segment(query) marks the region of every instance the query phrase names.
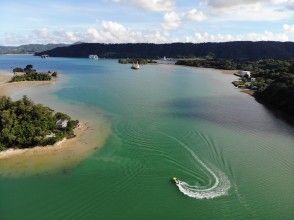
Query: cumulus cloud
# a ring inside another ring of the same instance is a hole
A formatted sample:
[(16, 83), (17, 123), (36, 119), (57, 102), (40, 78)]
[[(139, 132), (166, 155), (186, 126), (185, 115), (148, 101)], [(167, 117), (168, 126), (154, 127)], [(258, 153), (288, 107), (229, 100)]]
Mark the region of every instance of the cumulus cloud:
[(181, 19), (179, 15), (176, 12), (172, 11), (173, 12), (169, 12), (164, 15), (164, 23), (163, 21), (162, 25), (165, 30), (173, 30), (179, 27), (181, 23)]
[[(288, 41), (294, 38), (294, 24), (284, 24), (279, 32), (268, 31), (258, 32), (250, 32), (242, 34), (227, 34), (219, 33), (197, 32), (189, 36), (178, 36), (176, 37), (165, 32), (157, 30), (148, 30), (144, 31), (131, 29), (120, 23), (112, 21), (103, 21), (97, 26), (92, 26), (80, 31), (52, 30), (45, 28), (33, 30), (33, 31), (26, 35), (22, 34), (9, 33), (4, 36), (3, 41), (6, 45), (16, 45), (32, 43), (74, 43), (80, 41), (84, 42), (103, 43), (141, 43), (145, 42), (150, 43), (190, 42), (198, 43), (203, 42), (215, 42), (238, 41), (242, 41), (246, 40), (253, 41)], [(167, 20), (164, 28), (170, 30), (178, 27), (181, 21), (178, 14), (172, 12), (165, 16)]]
[(290, 34), (294, 34), (294, 24), (290, 25), (289, 24), (285, 24), (284, 23), (283, 28), (285, 32)]
[(230, 34), (210, 34), (206, 32), (202, 33), (196, 32), (193, 36), (187, 37), (186, 38), (186, 42), (192, 42), (196, 43), (207, 42), (217, 42), (238, 41), (288, 41), (289, 39), (289, 33), (288, 33), (284, 29), (284, 31), (280, 33), (276, 33), (269, 31), (265, 31), (260, 33), (252, 32), (244, 34), (238, 34), (234, 35)]
[(22, 34), (8, 33), (4, 34), (4, 43), (8, 45), (16, 45), (32, 43), (73, 43), (79, 41), (80, 37), (80, 34), (75, 32), (62, 30), (50, 30), (46, 28), (41, 28), (43, 29), (36, 29), (27, 35)]
[(154, 11), (164, 12), (167, 11), (171, 11), (174, 9), (175, 5), (175, 0), (113, 0), (114, 2), (121, 3), (132, 4), (136, 6), (140, 7), (147, 10)]
[[(226, 21), (273, 21), (284, 20), (292, 17), (292, 13), (288, 10), (284, 10), (284, 7), (287, 0), (274, 0), (269, 1), (261, 0), (251, 0), (245, 1), (241, 0), (233, 1), (222, 0), (218, 1), (210, 0), (206, 1), (207, 6), (206, 10), (210, 12), (210, 19), (216, 19)], [(281, 7), (282, 1), (283, 1), (283, 7)]]
[(287, 7), (286, 5), (287, 9), (294, 10), (294, 0), (288, 0), (287, 3)]
[(7, 45), (16, 45), (32, 43), (74, 43), (79, 41), (84, 42), (109, 43), (128, 43), (145, 42), (162, 43), (167, 42), (167, 38), (165, 34), (159, 31), (137, 31), (130, 29), (123, 25), (119, 23), (111, 21), (102, 21), (98, 27), (93, 26), (86, 29), (82, 31), (77, 32), (61, 30), (50, 30), (46, 28), (38, 29), (34, 30), (28, 35), (9, 33), (4, 36), (4, 43)]
[[(272, 17), (276, 18), (276, 14), (280, 14), (286, 11), (294, 10), (294, 0), (233, 0), (235, 1), (227, 0), (201, 0), (202, 4), (206, 5), (209, 7), (214, 9), (223, 11), (228, 10), (238, 10), (243, 11), (243, 14), (247, 14), (246, 11), (254, 10), (258, 13), (262, 12), (264, 10), (270, 11), (274, 14), (273, 15)], [(287, 16), (293, 16), (291, 11)], [(260, 9), (258, 10), (255, 9)]]
[(201, 11), (197, 9), (192, 9), (186, 13), (186, 17), (190, 20), (199, 22), (205, 20), (207, 18), (205, 14)]
[(209, 6), (217, 8), (228, 8), (236, 6), (252, 4), (254, 4), (262, 2), (267, 2), (270, 0), (233, 0), (235, 1), (227, 0), (204, 0), (203, 2), (207, 4)]
[(227, 0), (203, 0), (202, 2), (208, 5), (209, 6), (217, 8), (230, 8), (236, 6), (248, 5), (257, 4), (264, 4), (268, 6), (273, 5), (280, 5), (284, 6), (289, 5), (293, 5), (293, 0), (233, 0), (235, 1)]
[(162, 43), (167, 41), (165, 35), (158, 31), (144, 31), (146, 32), (132, 30), (119, 23), (111, 21), (103, 21), (101, 27), (102, 28), (96, 28), (92, 27), (87, 30), (86, 34), (82, 36), (82, 41), (89, 42), (112, 43), (128, 43), (145, 42), (149, 42)]

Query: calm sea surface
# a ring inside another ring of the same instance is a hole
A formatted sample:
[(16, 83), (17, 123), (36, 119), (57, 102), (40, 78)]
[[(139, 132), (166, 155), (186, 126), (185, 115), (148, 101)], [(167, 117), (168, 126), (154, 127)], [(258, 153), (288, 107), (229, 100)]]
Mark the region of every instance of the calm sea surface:
[[(129, 65), (119, 65), (116, 60), (99, 60), (59, 58), (40, 59), (39, 57), (16, 55), (18, 56), (0, 56), (0, 69), (8, 71), (12, 67), (32, 64), (39, 70), (56, 70), (62, 74), (61, 80), (53, 91), (44, 88), (44, 92), (37, 95), (28, 89), (27, 93), (39, 102), (53, 106), (64, 105), (76, 106), (77, 115), (84, 115), (95, 120), (95, 114), (88, 114), (89, 109), (102, 113), (111, 122), (111, 133), (105, 146), (72, 168), (58, 172), (14, 177), (0, 176), (0, 220), (66, 219), (70, 220), (109, 219), (230, 219), (294, 219), (294, 129), (248, 95), (240, 92), (231, 85), (234, 76), (223, 74), (216, 70), (181, 67), (170, 65), (145, 65), (138, 71), (131, 70)], [(180, 181), (178, 186), (170, 181), (175, 175)]]

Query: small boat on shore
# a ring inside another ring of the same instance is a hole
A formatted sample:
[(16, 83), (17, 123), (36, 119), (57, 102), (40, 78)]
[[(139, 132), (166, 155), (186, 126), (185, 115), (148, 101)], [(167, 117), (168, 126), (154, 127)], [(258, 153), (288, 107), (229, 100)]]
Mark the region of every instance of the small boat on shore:
[(140, 66), (138, 62), (136, 64), (134, 63), (132, 64), (131, 69), (137, 70), (140, 69)]

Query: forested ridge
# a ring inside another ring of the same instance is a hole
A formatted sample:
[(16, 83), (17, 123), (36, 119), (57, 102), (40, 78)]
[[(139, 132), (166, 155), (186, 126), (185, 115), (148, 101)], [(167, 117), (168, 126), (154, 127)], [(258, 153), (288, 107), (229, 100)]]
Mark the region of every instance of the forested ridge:
[(236, 42), (210, 43), (200, 43), (196, 44), (192, 43), (182, 43), (160, 44), (142, 43), (112, 44), (90, 43), (85, 43), (72, 45), (65, 47), (60, 47), (35, 54), (41, 56), (42, 55), (47, 54), (54, 57), (87, 57), (91, 54), (96, 54), (100, 57), (105, 58), (142, 58), (155, 59), (164, 57), (177, 58), (209, 57), (217, 58), (236, 59), (248, 59), (252, 60), (263, 59), (289, 59), (294, 58), (294, 42), (285, 42), (263, 41), (258, 42), (242, 41), (238, 41)]

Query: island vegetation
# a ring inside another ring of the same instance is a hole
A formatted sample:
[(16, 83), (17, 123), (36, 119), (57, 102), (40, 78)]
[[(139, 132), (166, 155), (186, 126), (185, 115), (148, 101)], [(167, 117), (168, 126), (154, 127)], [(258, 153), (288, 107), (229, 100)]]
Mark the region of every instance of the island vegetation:
[(65, 138), (70, 138), (74, 137), (74, 128), (78, 125), (78, 121), (72, 119), (66, 114), (59, 112), (55, 112), (50, 108), (40, 104), (36, 104), (24, 95), (22, 99), (13, 102), (9, 97), (1, 96), (0, 101), (0, 150), (5, 150), (11, 148), (30, 148), (36, 146), (52, 145), (57, 142)]
[(237, 81), (233, 82), (236, 86), (252, 90), (253, 96), (262, 103), (280, 110), (294, 116), (294, 60), (263, 59), (256, 61), (252, 61), (220, 59), (197, 59), (195, 60), (181, 60), (177, 61), (176, 65), (183, 65), (199, 67), (211, 68), (229, 70), (243, 70), (250, 71), (250, 76), (243, 76)]
[(30, 64), (23, 68), (17, 67), (13, 69), (13, 71), (14, 75), (10, 81), (10, 82), (29, 81), (49, 81), (58, 76), (57, 72), (53, 71), (55, 72), (47, 71), (49, 72), (37, 72), (37, 70), (32, 67), (34, 66)]
[(141, 65), (149, 64), (153, 64), (157, 63), (157, 62), (151, 59), (135, 58), (128, 58), (124, 59), (120, 59), (117, 61), (121, 64), (130, 64), (137, 63), (137, 62)]

